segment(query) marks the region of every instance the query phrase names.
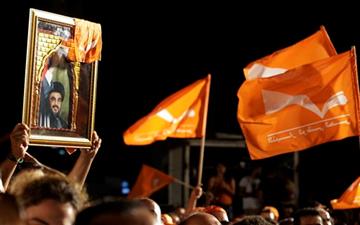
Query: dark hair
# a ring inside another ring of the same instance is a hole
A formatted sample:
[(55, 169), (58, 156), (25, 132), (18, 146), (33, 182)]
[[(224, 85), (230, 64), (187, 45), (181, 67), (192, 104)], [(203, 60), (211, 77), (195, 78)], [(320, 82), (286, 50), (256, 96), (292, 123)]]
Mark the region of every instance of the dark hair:
[(273, 224), (269, 222), (262, 217), (263, 216), (257, 215), (247, 215), (249, 216), (244, 216), (241, 220), (235, 223), (233, 224), (235, 225), (271, 225)]
[(86, 225), (91, 224), (92, 221), (98, 217), (104, 215), (110, 215), (114, 214), (119, 215), (125, 215), (127, 214), (134, 209), (139, 208), (146, 208), (144, 204), (137, 200), (133, 200), (114, 198), (109, 198), (105, 199), (102, 199), (97, 201), (93, 203), (90, 207), (86, 208), (77, 214), (76, 219), (74, 225)]
[(300, 225), (300, 220), (302, 217), (313, 216), (319, 216), (322, 220), (322, 218), (319, 212), (316, 208), (311, 207), (307, 207), (305, 208), (300, 209), (295, 213), (294, 218), (294, 225)]
[(49, 92), (49, 97), (52, 92), (56, 92), (60, 93), (63, 99), (64, 99), (65, 91), (63, 84), (57, 81), (55, 81), (52, 83), (52, 87), (50, 91)]
[(21, 206), (26, 208), (30, 206), (35, 205), (41, 202), (46, 199), (52, 199), (62, 203), (69, 203), (73, 206), (76, 211), (82, 209), (87, 199), (87, 195), (85, 191), (81, 189), (81, 186), (71, 181), (67, 177), (54, 174), (45, 174), (44, 176), (34, 179), (25, 184), (22, 191), (17, 197)]

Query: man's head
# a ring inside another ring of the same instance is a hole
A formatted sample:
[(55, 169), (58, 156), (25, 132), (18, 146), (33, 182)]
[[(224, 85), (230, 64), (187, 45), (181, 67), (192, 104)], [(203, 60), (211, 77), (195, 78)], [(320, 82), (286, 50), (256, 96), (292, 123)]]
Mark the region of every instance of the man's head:
[(100, 225), (104, 224), (109, 225), (116, 225), (120, 224), (125, 225), (157, 225), (158, 223), (156, 219), (148, 207), (138, 200), (118, 199), (108, 199), (93, 204), (79, 213), (76, 218), (75, 225)]
[(218, 174), (220, 174), (224, 175), (226, 171), (226, 166), (224, 164), (220, 163), (218, 164), (217, 165), (216, 169)]
[(279, 218), (279, 213), (277, 209), (275, 207), (271, 206), (265, 206), (262, 210), (260, 215), (268, 221), (272, 222), (277, 223), (277, 222)]
[(309, 207), (307, 208), (303, 208), (297, 211), (294, 216), (294, 225), (323, 225), (323, 221), (319, 212), (316, 208)]
[(64, 86), (59, 82), (55, 81), (52, 85), (52, 89), (49, 92), (48, 97), (51, 110), (53, 114), (58, 115), (61, 109), (61, 107), (64, 97), (65, 93)]
[(227, 213), (224, 208), (223, 208), (219, 206), (211, 205), (204, 208), (204, 212), (208, 213), (216, 217), (219, 221), (223, 223), (224, 222), (229, 222), (229, 219)]
[(322, 218), (324, 225), (332, 225), (333, 223), (333, 219), (330, 214), (326, 209), (319, 207), (317, 208), (315, 208), (319, 211), (320, 215)]
[(21, 173), (15, 177), (16, 180), (20, 180), (23, 182), (16, 182), (11, 185), (19, 184), (13, 190), (19, 204), (24, 213), (25, 219), (29, 224), (69, 225), (74, 222), (76, 213), (81, 209), (86, 201), (86, 193), (82, 191), (80, 185), (75, 184), (62, 175), (56, 174), (43, 174), (36, 172), (39, 170), (32, 170), (30, 171), (26, 171)]
[(210, 214), (202, 212), (196, 212), (188, 217), (179, 224), (182, 225), (196, 225), (200, 224), (205, 225), (221, 225), (220, 221), (214, 216)]
[(249, 215), (245, 216), (238, 221), (232, 224), (237, 225), (254, 225), (252, 224), (261, 225), (269, 225), (273, 224), (269, 222), (262, 217), (263, 216), (257, 215)]
[(159, 224), (161, 224), (161, 209), (159, 205), (153, 200), (149, 198), (145, 197), (137, 199), (146, 206), (154, 216), (154, 217), (158, 223)]

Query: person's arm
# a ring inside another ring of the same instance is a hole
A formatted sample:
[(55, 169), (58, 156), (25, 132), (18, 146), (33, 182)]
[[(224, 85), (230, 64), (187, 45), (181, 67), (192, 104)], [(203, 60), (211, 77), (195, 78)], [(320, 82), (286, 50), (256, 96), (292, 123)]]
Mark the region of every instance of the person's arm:
[(192, 190), (187, 206), (186, 211), (186, 213), (184, 214), (188, 215), (195, 210), (197, 202), (197, 198), (198, 200), (201, 196), (203, 192), (201, 187), (199, 185)]
[(3, 184), (5, 191), (16, 168), (17, 164), (23, 160), (24, 158), (29, 145), (29, 134), (30, 130), (28, 126), (22, 123), (18, 123), (14, 128), (11, 133), (10, 135), (11, 147), (11, 151), (8, 158), (1, 164), (1, 177)]
[(213, 177), (211, 177), (208, 182), (208, 186), (207, 190), (205, 194), (206, 200), (206, 205), (207, 205), (211, 204), (214, 200), (215, 196), (213, 192), (214, 192), (216, 179)]
[(224, 181), (222, 182), (222, 186), (221, 186), (223, 190), (232, 196), (235, 194), (235, 179), (231, 178), (229, 182)]
[(101, 145), (102, 140), (99, 137), (96, 132), (97, 131), (94, 131), (92, 145), (90, 149), (81, 149), (81, 153), (74, 166), (68, 175), (69, 179), (70, 179), (81, 184), (81, 186), (83, 186), (85, 182), (85, 180), (91, 167), (93, 161)]

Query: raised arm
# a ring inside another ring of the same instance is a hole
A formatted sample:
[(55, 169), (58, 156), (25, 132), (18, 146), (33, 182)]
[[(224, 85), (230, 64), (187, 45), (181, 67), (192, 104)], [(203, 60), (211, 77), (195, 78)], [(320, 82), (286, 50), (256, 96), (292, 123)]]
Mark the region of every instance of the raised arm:
[(203, 193), (203, 191), (201, 187), (200, 186), (196, 186), (192, 191), (189, 199), (188, 202), (186, 209), (186, 213), (184, 214), (188, 215), (195, 210), (197, 204), (197, 200), (200, 198)]
[(27, 125), (22, 123), (18, 123), (14, 128), (11, 133), (10, 136), (11, 146), (11, 150), (7, 158), (1, 165), (1, 177), (4, 187), (5, 191), (6, 189), (18, 163), (20, 163), (24, 160), (26, 152), (28, 148), (29, 144), (29, 134), (30, 130), (28, 126)]
[(74, 181), (79, 183), (83, 186), (85, 182), (86, 178), (91, 167), (93, 161), (101, 145), (102, 140), (99, 137), (96, 132), (95, 130), (93, 133), (93, 138), (92, 145), (90, 149), (82, 149), (80, 150), (81, 152), (74, 166), (68, 175), (69, 178)]

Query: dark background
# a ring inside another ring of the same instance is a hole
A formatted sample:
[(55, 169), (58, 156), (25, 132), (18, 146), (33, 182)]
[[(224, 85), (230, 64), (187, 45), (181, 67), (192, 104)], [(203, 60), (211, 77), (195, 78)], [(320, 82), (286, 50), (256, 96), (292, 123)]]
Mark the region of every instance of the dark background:
[[(56, 0), (27, 1), (23, 0), (3, 3), (1, 16), (2, 76), (0, 92), (2, 97), (1, 116), (1, 134), (9, 133), (16, 123), (21, 121), (26, 53), (29, 7), (101, 23), (103, 36), (102, 61), (99, 63), (95, 128), (103, 140), (102, 146), (89, 175), (89, 191), (94, 195), (120, 194), (120, 184), (124, 179), (132, 185), (143, 162), (162, 170), (167, 171), (167, 153), (171, 140), (140, 147), (130, 147), (123, 144), (122, 133), (130, 126), (153, 109), (160, 101), (181, 88), (211, 73), (212, 79), (207, 128), (207, 137), (212, 138), (218, 132), (242, 134), (236, 118), (237, 108), (237, 91), (244, 79), (242, 69), (248, 63), (279, 49), (286, 47), (316, 32), (321, 24), (325, 26), (338, 52), (348, 51), (352, 45), (359, 45), (359, 14), (354, 5), (345, 1), (329, 2), (317, 2), (318, 6), (304, 1), (290, 1), (286, 4), (273, 2), (269, 3), (243, 1), (232, 4), (223, 3), (187, 4), (178, 2), (156, 3), (155, 2), (126, 4), (114, 1)], [(360, 153), (358, 137), (352, 137), (345, 140), (329, 143), (301, 152), (299, 169), (301, 194), (306, 197), (312, 196), (327, 204), (330, 199), (337, 198), (360, 174)], [(29, 151), (46, 164), (65, 171), (69, 170), (78, 153), (70, 156), (58, 149), (30, 147)], [(248, 152), (242, 148), (237, 151), (218, 151), (207, 154), (205, 159), (207, 168), (211, 168), (218, 157), (230, 164), (237, 164), (236, 157), (249, 159)], [(291, 158), (292, 154), (259, 161), (267, 165), (278, 166), (284, 164), (283, 159)], [(166, 198), (162, 194), (157, 201), (166, 202)]]

